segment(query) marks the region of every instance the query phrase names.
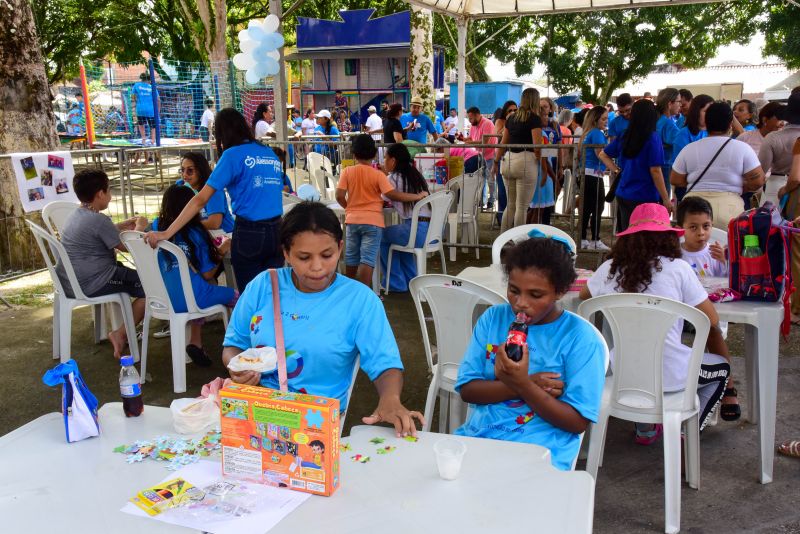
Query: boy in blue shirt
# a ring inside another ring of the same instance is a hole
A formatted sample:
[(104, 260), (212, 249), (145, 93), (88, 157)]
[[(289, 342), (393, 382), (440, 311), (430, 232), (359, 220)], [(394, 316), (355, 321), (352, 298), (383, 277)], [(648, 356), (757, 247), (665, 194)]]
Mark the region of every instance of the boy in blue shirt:
[[(149, 73), (145, 72), (140, 75), (140, 81), (134, 84), (132, 90), (132, 99), (136, 110), (137, 122), (141, 137), (143, 147), (146, 143), (146, 134), (145, 125), (149, 126), (150, 130), (151, 144), (155, 144), (155, 125), (153, 98), (153, 87), (150, 82), (150, 77)], [(158, 93), (156, 89), (155, 97), (158, 102)]]
[(617, 98), (617, 113), (614, 120), (609, 122), (608, 131), (609, 140), (612, 141), (616, 138), (621, 136), (628, 129), (630, 115), (633, 103), (633, 99), (629, 93), (622, 93)]

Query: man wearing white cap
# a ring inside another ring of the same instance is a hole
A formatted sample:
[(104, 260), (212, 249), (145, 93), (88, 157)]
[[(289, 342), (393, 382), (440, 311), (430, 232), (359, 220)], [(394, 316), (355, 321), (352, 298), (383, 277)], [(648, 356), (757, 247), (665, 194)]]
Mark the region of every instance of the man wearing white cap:
[(401, 115), (400, 120), (403, 128), (407, 130), (407, 139), (423, 144), (428, 143), (427, 134), (430, 133), (433, 137), (434, 142), (438, 137), (434, 124), (428, 116), (422, 113), (423, 104), (421, 99), (417, 97), (413, 97), (410, 103), (411, 112)]
[[(365, 131), (370, 134), (375, 141), (379, 143), (382, 141), (383, 122), (374, 105), (370, 105), (368, 108), (369, 115), (365, 124)], [(382, 165), (383, 161), (383, 156), (384, 148), (379, 146), (378, 151), (378, 160)]]

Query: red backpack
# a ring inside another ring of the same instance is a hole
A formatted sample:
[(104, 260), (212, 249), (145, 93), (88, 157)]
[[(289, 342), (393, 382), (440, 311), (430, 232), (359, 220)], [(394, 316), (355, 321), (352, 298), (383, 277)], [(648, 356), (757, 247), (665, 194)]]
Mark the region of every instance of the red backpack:
[[(769, 202), (763, 206), (746, 211), (730, 221), (728, 229), (729, 253), (729, 287), (740, 293), (743, 300), (777, 302), (782, 300), (785, 311), (784, 320), (781, 326), (781, 334), (788, 335), (791, 323), (789, 298), (795, 289), (792, 283), (790, 244), (788, 230), (778, 212)], [(762, 254), (757, 257), (742, 257), (746, 235), (757, 235)]]

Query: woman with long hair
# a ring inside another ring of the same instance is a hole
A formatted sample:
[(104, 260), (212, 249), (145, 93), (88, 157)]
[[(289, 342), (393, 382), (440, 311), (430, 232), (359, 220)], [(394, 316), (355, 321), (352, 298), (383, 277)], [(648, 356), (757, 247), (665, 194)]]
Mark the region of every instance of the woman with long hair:
[(528, 88), (523, 91), (517, 111), (507, 119), (501, 144), (511, 144), (532, 145), (525, 148), (497, 149), (496, 160), (501, 162), (500, 167), (505, 181), (508, 203), (501, 222), (501, 231), (524, 224), (528, 206), (536, 189), (541, 154), (540, 149), (533, 146), (542, 144), (542, 122), (540, 116), (540, 96), (536, 89)]
[[(190, 151), (182, 155), (179, 171), (181, 178), (178, 183), (184, 183), (196, 192), (200, 191), (205, 185), (212, 172), (209, 162), (201, 152)], [(234, 222), (224, 191), (216, 191), (200, 214), (203, 226), (209, 230), (221, 230), (226, 233), (233, 232)]]
[[(500, 225), (507, 205), (507, 193), (500, 167), (499, 148), (495, 152), (495, 160), (494, 171), (496, 175), (497, 190), (498, 196), (498, 210), (496, 216), (497, 223)], [(517, 111), (518, 107), (516, 102), (512, 100), (508, 100), (503, 105), (494, 121), (495, 128), (494, 132), (495, 136), (494, 142), (500, 142), (504, 133), (507, 121), (510, 116)]]
[[(198, 212), (171, 237), (170, 241), (179, 246), (185, 255), (190, 268), (191, 289), (198, 306), (204, 308), (219, 304), (233, 307), (239, 294), (231, 288), (216, 285), (215, 279), (219, 272), (223, 257), (230, 245), (230, 241), (224, 241), (219, 249), (215, 245)], [(185, 185), (174, 184), (165, 190), (159, 215), (152, 223), (153, 230), (171, 226), (195, 196), (193, 190)], [(178, 313), (185, 313), (187, 309), (178, 266), (178, 260), (173, 254), (160, 250), (158, 257), (160, 270), (174, 310)], [(191, 334), (186, 351), (195, 364), (205, 367), (210, 366), (212, 362), (202, 347), (202, 330), (203, 320), (191, 322)]]
[[(526, 222), (530, 223), (550, 225), (552, 215), (554, 211), (555, 201), (555, 184), (557, 180), (557, 171), (560, 167), (559, 160), (560, 151), (556, 148), (542, 149), (541, 168), (541, 179), (529, 207)], [(547, 97), (540, 99), (540, 116), (542, 123), (542, 130), (543, 142), (548, 145), (558, 145), (561, 141), (561, 131), (558, 123), (555, 118), (557, 107), (554, 101)]]
[(260, 139), (270, 134), (274, 134), (274, 130), (271, 122), (273, 119), (271, 108), (267, 103), (262, 103), (257, 106), (251, 122), (251, 126), (255, 139)]
[(660, 137), (664, 151), (664, 164), (662, 167), (662, 173), (666, 180), (665, 185), (669, 196), (671, 191), (669, 180), (669, 176), (675, 155), (673, 149), (674, 143), (679, 130), (674, 121), (673, 117), (679, 114), (681, 103), (679, 89), (671, 88), (666, 88), (659, 91), (656, 100), (656, 105), (659, 116), (656, 125), (656, 132)]
[[(685, 121), (685, 125), (681, 128), (675, 138), (673, 145), (673, 155), (676, 159), (681, 151), (690, 143), (697, 141), (706, 137), (707, 133), (705, 125), (705, 113), (707, 109), (714, 101), (711, 96), (704, 94), (699, 94), (691, 100)], [(675, 186), (675, 193), (676, 200), (680, 202), (685, 194), (686, 188)]]
[(734, 119), (733, 124), (734, 134), (738, 135), (744, 132), (755, 130), (758, 126), (758, 109), (755, 103), (748, 99), (742, 99), (734, 105), (733, 110)]
[(162, 230), (148, 233), (145, 238), (154, 248), (160, 240), (170, 239), (205, 207), (215, 192), (226, 189), (231, 198), (233, 211), (236, 216), (231, 247), (231, 260), (238, 288), (242, 291), (253, 278), (266, 269), (283, 266), (284, 259), (279, 246), (278, 233), (283, 210), (282, 201), (282, 164), (272, 150), (256, 141), (244, 117), (235, 109), (227, 108), (220, 111), (214, 124), (214, 131), (219, 159), (207, 182), (168, 227), (162, 226)]
[[(385, 228), (382, 235), (380, 250), (381, 271), (383, 275), (381, 285), (395, 292), (403, 292), (408, 290), (408, 282), (417, 276), (416, 262), (413, 253), (393, 251), (392, 260), (391, 280), (387, 281), (386, 276), (389, 247), (393, 244), (404, 245), (408, 243), (411, 231), (412, 215), (415, 203), (391, 201), (400, 218), (400, 224)], [(407, 147), (401, 143), (396, 143), (387, 148), (383, 166), (388, 173), (388, 178), (396, 191), (413, 194), (428, 192), (428, 186), (421, 173), (415, 168)], [(420, 209), (417, 228), (415, 246), (423, 246), (431, 215), (430, 208), (426, 206)]]
[[(583, 133), (580, 139), (580, 150), (584, 151), (585, 145), (585, 159), (581, 205), (581, 249), (609, 250), (600, 238), (601, 219), (605, 203), (605, 196), (604, 177), (605, 167), (598, 157), (606, 144), (605, 132), (608, 122), (608, 112), (604, 106), (595, 106), (586, 113), (583, 122)], [(591, 221), (591, 240), (587, 240), (587, 231)], [(594, 148), (587, 145), (597, 145)]]
[(403, 110), (402, 104), (398, 103), (393, 103), (388, 107), (386, 118), (383, 123), (383, 131), (384, 137), (383, 142), (387, 144), (394, 143), (402, 143), (406, 136), (406, 132), (403, 128), (399, 119), (402, 114)]
[[(619, 182), (616, 189), (617, 211), (617, 231), (621, 232), (627, 229), (631, 214), (638, 204), (660, 202), (671, 212), (672, 206), (665, 185), (662, 169), (664, 158), (663, 146), (656, 130), (658, 115), (655, 105), (649, 100), (642, 99), (634, 103), (631, 111), (628, 129), (621, 136), (614, 139), (599, 155), (599, 159), (609, 169)], [(617, 158), (616, 164), (612, 158)]]

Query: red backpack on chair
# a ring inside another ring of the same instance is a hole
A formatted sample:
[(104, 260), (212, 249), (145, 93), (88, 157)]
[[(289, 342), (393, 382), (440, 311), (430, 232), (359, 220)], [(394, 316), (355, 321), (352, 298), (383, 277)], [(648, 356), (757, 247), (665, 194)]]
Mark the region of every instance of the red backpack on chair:
[[(784, 336), (788, 335), (791, 324), (789, 299), (795, 289), (792, 282), (789, 230), (776, 208), (769, 202), (763, 206), (746, 211), (730, 221), (728, 229), (729, 253), (729, 287), (740, 293), (743, 300), (775, 302), (782, 301), (785, 309), (784, 320), (781, 326), (781, 332)], [(762, 254), (757, 257), (743, 257), (745, 235), (757, 235)]]

